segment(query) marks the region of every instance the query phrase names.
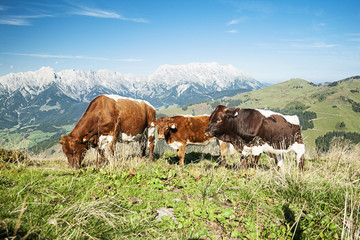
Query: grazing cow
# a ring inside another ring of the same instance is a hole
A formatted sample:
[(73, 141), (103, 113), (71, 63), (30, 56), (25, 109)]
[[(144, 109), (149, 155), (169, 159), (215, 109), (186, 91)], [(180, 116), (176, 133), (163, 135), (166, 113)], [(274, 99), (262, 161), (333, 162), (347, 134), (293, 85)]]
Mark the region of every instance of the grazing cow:
[[(114, 95), (100, 95), (91, 101), (87, 109), (70, 134), (61, 137), (61, 142), (63, 151), (68, 159), (69, 166), (77, 169), (79, 168), (87, 150), (91, 147), (97, 147), (101, 157), (102, 164), (105, 159), (104, 153), (106, 148), (109, 148), (113, 155), (116, 141), (139, 141), (141, 145), (142, 155), (145, 156), (146, 146), (147, 145), (150, 153), (149, 160), (153, 160), (154, 139), (155, 127), (150, 125), (156, 119), (156, 111), (150, 104), (145, 101), (132, 99)], [(148, 143), (146, 144), (146, 139), (148, 139)]]
[(302, 139), (299, 120), (297, 116), (285, 116), (271, 111), (265, 110), (249, 109), (229, 108), (219, 104), (210, 117), (210, 122), (205, 132), (206, 136), (211, 137), (216, 137), (223, 141), (232, 143), (236, 149), (246, 156), (251, 155), (257, 157), (256, 162), (262, 152), (273, 154), (281, 160), (277, 163), (279, 168), (282, 164), (282, 154), (292, 151), (296, 152), (297, 163), (300, 169), (303, 170), (304, 160), (305, 146)]
[[(187, 145), (206, 145), (215, 138), (205, 136), (205, 129), (209, 122), (209, 116), (175, 116), (171, 117), (162, 117), (158, 118), (156, 124), (158, 131), (158, 140), (165, 140), (168, 145), (174, 149), (178, 150), (179, 165), (184, 165), (185, 149)], [(220, 146), (221, 158), (224, 159), (227, 148), (227, 143), (221, 141)]]

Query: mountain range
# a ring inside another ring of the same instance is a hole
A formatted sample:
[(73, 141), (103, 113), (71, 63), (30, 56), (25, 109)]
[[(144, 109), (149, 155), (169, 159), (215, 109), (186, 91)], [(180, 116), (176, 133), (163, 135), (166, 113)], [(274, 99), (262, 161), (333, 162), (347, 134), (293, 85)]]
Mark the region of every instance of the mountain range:
[[(11, 135), (11, 132), (17, 133), (26, 139), (36, 130), (49, 133), (47, 137), (57, 136), (60, 131), (56, 131), (56, 127), (67, 125), (72, 125), (79, 119), (91, 100), (101, 94), (116, 94), (127, 97), (145, 100), (149, 102), (157, 109), (161, 109), (169, 107), (179, 107), (206, 101), (210, 101), (227, 96), (231, 96), (241, 92), (251, 91), (265, 86), (251, 76), (237, 69), (231, 65), (222, 65), (215, 63), (192, 63), (181, 65), (162, 65), (152, 74), (145, 76), (137, 76), (130, 74), (124, 74), (109, 70), (89, 71), (75, 70), (71, 69), (58, 72), (49, 67), (44, 67), (36, 71), (13, 73), (0, 77), (0, 130), (4, 136)], [(30, 141), (29, 146), (36, 145), (37, 141)]]

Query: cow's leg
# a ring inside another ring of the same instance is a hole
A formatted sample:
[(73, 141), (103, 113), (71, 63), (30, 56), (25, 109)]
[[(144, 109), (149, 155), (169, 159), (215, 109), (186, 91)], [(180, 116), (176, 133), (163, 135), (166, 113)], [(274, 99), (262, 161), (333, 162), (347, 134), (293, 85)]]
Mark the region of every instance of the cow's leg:
[(106, 150), (109, 150), (114, 157), (114, 152), (117, 139), (114, 137), (110, 135), (102, 135), (99, 137), (98, 146), (98, 152), (100, 156), (100, 163), (101, 165), (105, 163), (105, 158)]
[(74, 167), (76, 170), (80, 169), (81, 163), (80, 164), (81, 159), (80, 161), (81, 156), (77, 156), (79, 157), (76, 157), (74, 163)]
[(276, 165), (276, 170), (278, 171), (283, 165), (283, 156), (281, 155), (276, 155), (275, 159)]
[(141, 153), (141, 157), (145, 157), (146, 155), (146, 148), (147, 144), (146, 143), (146, 138), (144, 134), (140, 139), (139, 144), (140, 142)]
[(180, 146), (178, 150), (177, 154), (179, 158), (179, 165), (183, 166), (184, 164), (185, 153), (186, 145), (184, 144)]
[(250, 156), (248, 154), (247, 156), (243, 155), (241, 158), (244, 163), (246, 169), (250, 168), (249, 167), (249, 160)]
[(296, 154), (297, 161), (297, 165), (298, 165), (300, 170), (303, 171), (304, 169), (304, 164), (305, 156), (304, 158), (305, 150), (305, 146), (304, 144), (294, 143), (292, 147), (293, 150)]
[(304, 155), (301, 155), (300, 159), (297, 160), (299, 168), (300, 171), (304, 171), (304, 162), (305, 158)]
[(242, 152), (240, 153), (242, 154), (241, 159), (243, 161), (245, 161), (245, 168), (248, 169), (249, 167), (249, 158), (250, 160), (250, 164), (251, 162), (251, 149), (245, 146)]
[(255, 155), (254, 158), (254, 166), (252, 166), (256, 169), (258, 165), (259, 157), (260, 159), (261, 154), (257, 155)]
[(153, 123), (148, 129), (148, 140), (147, 144), (148, 142), (149, 156), (149, 161), (153, 162), (153, 152), (155, 145), (155, 126)]
[(113, 139), (109, 145), (109, 149), (111, 154), (114, 155), (115, 151), (116, 143), (116, 138), (113, 138)]
[[(105, 151), (104, 149), (100, 149), (99, 147), (98, 152), (99, 156), (100, 154), (100, 165), (103, 165), (105, 162)], [(100, 167), (97, 165), (99, 165), (98, 158), (96, 161), (96, 167)]]
[(226, 158), (226, 156), (228, 148), (228, 144), (225, 142), (219, 140), (220, 148), (220, 165), (219, 163), (218, 167), (223, 166), (225, 166), (227, 161)]

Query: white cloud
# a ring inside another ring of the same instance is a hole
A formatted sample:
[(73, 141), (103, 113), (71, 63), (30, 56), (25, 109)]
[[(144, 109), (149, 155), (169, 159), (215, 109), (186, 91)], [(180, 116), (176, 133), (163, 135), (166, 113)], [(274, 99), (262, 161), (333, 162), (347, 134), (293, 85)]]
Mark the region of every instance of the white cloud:
[(356, 42), (360, 42), (360, 33), (351, 33), (347, 34), (344, 34), (348, 37), (351, 37), (347, 39), (349, 40), (347, 41)]
[(23, 16), (15, 16), (17, 15), (11, 16), (2, 16), (0, 19), (0, 24), (4, 25), (8, 25), (25, 26), (30, 26), (31, 24), (32, 23), (28, 20), (31, 19), (40, 18), (51, 17), (53, 16), (46, 14), (41, 14), (41, 15)]
[(232, 29), (234, 30), (229, 30), (225, 32), (230, 33), (234, 34), (238, 33), (238, 30)]
[(146, 23), (149, 22), (145, 19), (137, 18), (128, 18), (114, 12), (102, 10), (100, 9), (94, 9), (86, 7), (82, 7), (81, 9), (73, 11), (72, 13), (76, 15), (88, 16), (92, 17), (105, 18), (118, 19), (126, 21), (129, 21)]
[(318, 42), (318, 43), (305, 44), (301, 44), (295, 43), (291, 44), (292, 47), (303, 48), (332, 48), (337, 46), (334, 44), (327, 44), (322, 42)]
[(112, 18), (124, 20), (126, 20), (128, 19), (116, 13), (102, 10), (97, 9), (93, 9), (85, 7), (84, 8), (77, 10), (73, 12), (74, 14), (79, 15), (89, 16), (103, 18)]
[(245, 17), (241, 17), (243, 18), (234, 19), (227, 23), (227, 25), (234, 25), (244, 21), (248, 18)]
[(22, 56), (32, 57), (45, 58), (51, 58), (70, 59), (75, 59), (90, 60), (109, 61), (113, 61), (132, 62), (138, 62), (143, 61), (142, 59), (128, 58), (120, 59), (116, 59), (100, 57), (83, 56), (79, 55), (78, 56), (68, 55), (62, 55), (42, 54), (38, 54), (20, 53), (16, 53), (2, 52), (1, 54), (11, 55)]
[[(139, 18), (129, 18), (121, 15), (115, 12), (92, 8), (73, 5), (72, 10), (68, 11), (67, 10), (68, 14), (86, 16), (100, 18), (117, 19), (125, 21), (129, 21), (143, 23), (148, 23), (149, 21), (145, 19)], [(52, 17), (61, 15), (61, 9), (51, 15), (47, 14), (29, 15), (18, 15), (6, 14), (8, 9), (6, 6), (0, 5), (0, 12), (3, 12), (0, 16), (0, 24), (4, 25), (27, 26), (33, 25), (30, 19), (39, 18)], [(31, 10), (31, 12), (40, 12), (37, 10)]]
[(8, 25), (23, 26), (29, 26), (31, 25), (29, 21), (27, 19), (23, 19), (15, 17), (7, 17), (9, 18), (4, 18), (0, 19), (0, 24), (4, 25)]

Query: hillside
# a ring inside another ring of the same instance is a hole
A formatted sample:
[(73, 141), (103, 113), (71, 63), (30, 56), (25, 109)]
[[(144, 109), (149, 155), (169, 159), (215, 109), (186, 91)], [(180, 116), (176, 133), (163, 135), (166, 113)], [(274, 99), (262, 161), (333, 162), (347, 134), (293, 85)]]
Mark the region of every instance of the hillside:
[(302, 79), (294, 79), (253, 91), (239, 94), (232, 97), (228, 97), (215, 101), (192, 105), (187, 107), (166, 109), (159, 111), (159, 115), (190, 114), (210, 114), (217, 104), (221, 104), (232, 107), (249, 108), (274, 109), (281, 110), (291, 108), (295, 108), (300, 106), (308, 111), (316, 113), (317, 117), (312, 120), (315, 128), (302, 131), (307, 145), (314, 147), (314, 142), (317, 137), (333, 130), (360, 132), (360, 111), (359, 107), (360, 101), (360, 77), (356, 76), (335, 82), (319, 85), (314, 84)]

